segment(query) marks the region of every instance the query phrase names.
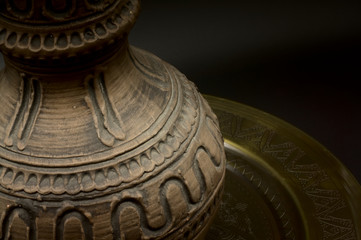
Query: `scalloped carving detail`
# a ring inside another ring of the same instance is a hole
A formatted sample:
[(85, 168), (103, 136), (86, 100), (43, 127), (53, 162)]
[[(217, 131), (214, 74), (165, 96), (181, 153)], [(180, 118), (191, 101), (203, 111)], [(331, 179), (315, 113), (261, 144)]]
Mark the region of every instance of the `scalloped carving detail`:
[[(12, 30), (0, 25), (0, 46), (5, 51), (11, 51), (12, 56), (17, 57), (23, 57), (27, 59), (58, 59), (60, 53), (62, 57), (70, 57), (75, 55), (74, 50), (79, 54), (91, 52), (91, 49), (102, 48), (107, 45), (113, 43), (116, 38), (121, 38), (123, 34), (129, 31), (130, 26), (135, 22), (136, 14), (139, 10), (139, 3), (134, 0), (130, 0), (112, 12), (105, 18), (91, 24), (71, 30), (63, 31), (59, 31), (55, 28), (42, 32), (35, 32), (31, 31), (25, 32)], [(93, 44), (97, 41), (101, 41), (101, 44)]]
[(103, 190), (109, 187), (121, 185), (123, 183), (129, 183), (141, 177), (146, 173), (151, 173), (156, 170), (160, 170), (166, 162), (169, 162), (180, 147), (190, 136), (191, 132), (197, 123), (199, 103), (195, 94), (193, 85), (182, 75), (176, 71), (178, 80), (182, 83), (184, 96), (183, 97), (182, 106), (178, 117), (169, 131), (158, 142), (148, 149), (137, 155), (132, 157), (125, 161), (116, 161), (113, 165), (102, 168), (98, 168), (74, 174), (63, 174), (59, 172), (44, 174), (23, 169), (13, 168), (0, 163), (0, 185), (8, 189), (12, 189), (16, 191), (25, 191), (26, 193), (55, 194), (63, 194), (65, 193), (73, 195), (82, 192), (90, 192), (94, 190)]

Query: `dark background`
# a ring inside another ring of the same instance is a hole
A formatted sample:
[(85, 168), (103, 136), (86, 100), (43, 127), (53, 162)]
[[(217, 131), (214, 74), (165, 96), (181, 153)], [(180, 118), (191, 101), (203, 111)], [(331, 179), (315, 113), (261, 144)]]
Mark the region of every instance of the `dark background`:
[(360, 144), (361, 128), (361, 97), (359, 83), (361, 79), (361, 1), (330, 0), (326, 1), (313, 1), (219, 0), (143, 0), (141, 14), (130, 36), (130, 43), (149, 51), (175, 66), (197, 85), (200, 92), (234, 100), (251, 106), (272, 114), (292, 124), (317, 140), (335, 155), (353, 174), (361, 183), (361, 148)]
[(360, 69), (361, 41), (361, 1), (334, 0), (322, 1), (314, 1), (224, 0), (143, 0), (141, 14), (130, 36), (130, 43), (149, 51), (175, 66), (197, 85), (200, 92), (217, 96), (243, 103), (274, 115), (292, 124), (317, 140), (341, 160), (361, 183), (361, 148), (360, 144), (361, 128), (361, 97), (359, 83), (361, 79)]

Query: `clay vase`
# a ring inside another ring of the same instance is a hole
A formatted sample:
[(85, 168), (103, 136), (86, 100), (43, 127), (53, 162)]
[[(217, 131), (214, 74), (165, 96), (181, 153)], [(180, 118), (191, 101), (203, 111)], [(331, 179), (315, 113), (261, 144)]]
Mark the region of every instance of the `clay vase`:
[(148, 52), (129, 46), (127, 36), (139, 12), (139, 0), (5, 0), (0, 2), (0, 46), (6, 65), (0, 74), (0, 239), (56, 240), (78, 239), (197, 239), (203, 236), (220, 202), (225, 174), (225, 158), (222, 139), (216, 117), (192, 83), (176, 69)]

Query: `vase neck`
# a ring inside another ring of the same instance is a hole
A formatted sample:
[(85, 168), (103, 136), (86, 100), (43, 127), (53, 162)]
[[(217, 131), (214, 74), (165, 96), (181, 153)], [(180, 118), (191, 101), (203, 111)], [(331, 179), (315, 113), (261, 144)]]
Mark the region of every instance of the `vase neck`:
[(66, 0), (29, 0), (25, 1), (9, 0), (0, 2), (0, 50), (5, 57), (7, 63), (15, 66), (36, 69), (58, 68), (62, 69), (70, 67), (82, 67), (87, 64), (93, 65), (100, 61), (104, 61), (127, 44), (127, 37), (139, 13), (139, 0), (101, 0), (97, 1), (89, 0), (70, 1)]
[(33, 75), (41, 76), (42, 75), (46, 76), (63, 74), (81, 72), (92, 71), (100, 67), (104, 68), (110, 62), (116, 59), (123, 58), (127, 53), (129, 46), (127, 37), (121, 39), (115, 43), (93, 52), (78, 56), (69, 57), (65, 59), (52, 59), (48, 60), (40, 59), (29, 59), (19, 58), (4, 54), (5, 67), (13, 68), (19, 72), (26, 73)]

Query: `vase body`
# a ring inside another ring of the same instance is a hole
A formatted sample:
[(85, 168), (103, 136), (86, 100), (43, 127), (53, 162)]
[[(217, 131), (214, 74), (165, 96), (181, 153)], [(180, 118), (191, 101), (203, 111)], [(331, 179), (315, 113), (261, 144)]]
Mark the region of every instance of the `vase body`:
[(0, 74), (0, 96), (2, 105), (0, 112), (0, 239), (196, 239), (202, 235), (219, 205), (225, 173), (225, 159), (222, 140), (216, 117), (191, 82), (175, 68), (149, 53), (128, 45), (127, 36), (139, 10), (139, 1), (61, 1), (23, 1), (9, 0), (1, 3), (0, 38), (0, 47), (4, 55), (6, 66)]

